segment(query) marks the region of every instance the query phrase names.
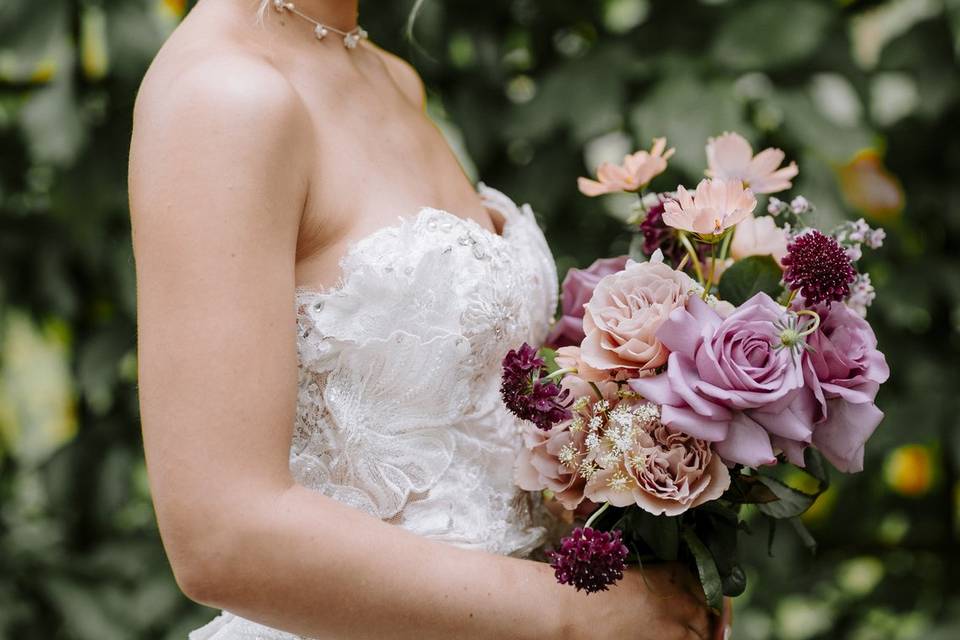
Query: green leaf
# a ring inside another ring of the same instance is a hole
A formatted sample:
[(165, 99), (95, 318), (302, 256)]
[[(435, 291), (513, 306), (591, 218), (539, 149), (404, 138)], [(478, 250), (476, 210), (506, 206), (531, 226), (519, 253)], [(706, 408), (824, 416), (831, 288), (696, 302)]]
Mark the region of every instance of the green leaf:
[(684, 530), (683, 537), (695, 561), (699, 578), (702, 585), (708, 606), (719, 614), (723, 604), (723, 585), (713, 556), (693, 530), (688, 528)]
[(773, 478), (765, 476), (757, 476), (760, 480), (778, 499), (772, 502), (762, 503), (757, 505), (758, 510), (765, 515), (778, 519), (787, 519), (796, 517), (803, 514), (813, 503), (820, 493), (810, 494), (795, 489)]
[(679, 521), (676, 517), (662, 516), (654, 516), (638, 509), (641, 515), (637, 518), (638, 528), (638, 533), (656, 555), (664, 561), (674, 561), (678, 558), (679, 546)]
[(806, 0), (757, 0), (727, 13), (728, 18), (721, 26), (714, 42), (712, 58), (735, 69), (751, 71), (781, 67), (801, 60), (814, 54), (829, 31), (829, 26), (834, 12), (822, 4)]
[(820, 482), (820, 492), (825, 491), (830, 485), (828, 469), (824, 463), (822, 454), (809, 446), (804, 452), (804, 461), (805, 467), (802, 469), (808, 474)]
[(766, 503), (775, 501), (779, 498), (759, 480), (759, 476), (748, 476), (740, 474), (734, 474), (729, 488), (722, 497), (725, 500), (739, 504), (753, 504)]
[(556, 351), (548, 347), (542, 347), (538, 350), (538, 354), (545, 362), (546, 375), (552, 373), (560, 368), (556, 361)]
[(719, 285), (719, 291), (720, 297), (734, 305), (739, 305), (762, 291), (775, 299), (781, 290), (782, 271), (774, 259), (770, 256), (751, 256), (736, 262), (723, 273)]

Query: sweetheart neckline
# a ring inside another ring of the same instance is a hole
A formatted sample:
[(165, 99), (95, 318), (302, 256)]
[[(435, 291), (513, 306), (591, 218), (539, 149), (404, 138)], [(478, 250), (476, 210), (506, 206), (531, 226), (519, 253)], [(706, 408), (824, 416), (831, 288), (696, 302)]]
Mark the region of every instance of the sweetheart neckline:
[[(488, 229), (472, 218), (461, 216), (447, 210), (428, 206), (422, 206), (412, 215), (398, 216), (398, 222), (380, 227), (348, 243), (344, 252), (338, 260), (338, 266), (341, 272), (336, 283), (327, 287), (302, 286), (298, 284), (295, 288), (295, 298), (329, 296), (343, 289), (345, 275), (343, 268), (346, 261), (356, 253), (362, 245), (381, 235), (396, 231), (406, 224), (415, 224), (426, 214), (438, 214), (451, 219), (455, 223), (463, 224), (497, 242), (506, 243), (509, 239), (510, 229), (515, 222), (519, 211), (511, 212), (498, 211), (504, 218), (500, 233)], [(516, 203), (503, 193), (480, 182), (475, 190), (484, 198), (484, 190), (504, 197), (516, 208)], [(484, 202), (485, 208), (491, 208)]]

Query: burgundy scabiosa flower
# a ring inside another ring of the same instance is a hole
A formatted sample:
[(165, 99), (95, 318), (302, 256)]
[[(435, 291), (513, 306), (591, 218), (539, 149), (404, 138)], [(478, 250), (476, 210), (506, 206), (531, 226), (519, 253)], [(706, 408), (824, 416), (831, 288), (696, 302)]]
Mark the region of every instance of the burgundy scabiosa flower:
[(536, 350), (526, 342), (517, 350), (509, 350), (502, 363), (501, 395), (504, 403), (510, 411), (520, 418), (531, 421), (540, 429), (549, 430), (555, 423), (572, 418), (572, 414), (567, 407), (569, 403), (569, 390), (563, 389), (553, 382), (539, 377), (540, 371), (545, 365), (545, 361), (537, 355)]
[(846, 251), (835, 239), (816, 230), (811, 230), (796, 237), (789, 243), (787, 255), (783, 258), (782, 263), (785, 268), (784, 280), (790, 289), (798, 292), (804, 297), (806, 306), (813, 306), (823, 302), (841, 301), (850, 294), (850, 286), (856, 278), (856, 271)]
[(556, 578), (559, 583), (573, 585), (578, 591), (584, 590), (588, 593), (607, 590), (608, 586), (622, 579), (628, 549), (622, 542), (621, 531), (617, 530), (606, 532), (587, 527), (576, 527), (570, 535), (562, 539), (559, 550), (548, 552), (550, 564), (554, 569)]

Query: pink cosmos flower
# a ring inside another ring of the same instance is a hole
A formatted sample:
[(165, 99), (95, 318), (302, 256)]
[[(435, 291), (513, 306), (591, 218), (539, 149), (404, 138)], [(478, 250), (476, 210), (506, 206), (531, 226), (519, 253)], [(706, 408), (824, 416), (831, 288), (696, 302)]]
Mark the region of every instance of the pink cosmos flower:
[(704, 179), (698, 185), (693, 195), (682, 186), (678, 187), (675, 200), (667, 200), (662, 220), (671, 227), (704, 235), (719, 234), (747, 218), (756, 206), (757, 202), (753, 193), (738, 180)]
[(597, 284), (589, 301), (584, 307), (583, 329), (585, 334), (580, 351), (580, 359), (592, 369), (607, 372), (611, 377), (623, 372), (635, 375), (653, 370), (666, 363), (669, 352), (657, 337), (657, 331), (673, 310), (684, 306), (694, 282), (689, 276), (666, 265), (659, 253), (649, 262), (630, 262), (624, 270), (606, 276)]
[(736, 260), (755, 255), (771, 255), (779, 264), (787, 252), (787, 232), (782, 228), (777, 226), (773, 218), (769, 216), (756, 217), (751, 214), (738, 225), (730, 247), (730, 255)]
[(795, 162), (791, 162), (787, 167), (779, 168), (785, 157), (783, 150), (775, 148), (767, 148), (754, 156), (752, 148), (748, 141), (738, 134), (729, 132), (709, 140), (706, 149), (709, 168), (707, 172), (707, 176), (728, 180), (740, 180), (755, 193), (762, 194), (776, 193), (792, 187), (791, 179), (797, 175), (799, 170)]
[(697, 296), (691, 296), (686, 308), (675, 310), (657, 333), (670, 352), (666, 374), (630, 380), (629, 386), (650, 401), (661, 405), (661, 421), (670, 428), (713, 443), (716, 451), (728, 462), (756, 466), (776, 463), (774, 447), (782, 449), (789, 443), (809, 444), (812, 434), (812, 400), (799, 392), (805, 385), (800, 353), (790, 348), (778, 348), (780, 330), (776, 324), (786, 322), (786, 310), (761, 292), (724, 319)]
[(578, 188), (584, 195), (592, 197), (608, 193), (623, 191), (633, 192), (638, 191), (666, 169), (667, 161), (674, 153), (674, 148), (666, 150), (666, 138), (656, 138), (650, 151), (642, 150), (630, 155), (625, 156), (623, 165), (616, 165), (606, 162), (602, 163), (597, 170), (598, 181), (582, 177), (578, 178)]

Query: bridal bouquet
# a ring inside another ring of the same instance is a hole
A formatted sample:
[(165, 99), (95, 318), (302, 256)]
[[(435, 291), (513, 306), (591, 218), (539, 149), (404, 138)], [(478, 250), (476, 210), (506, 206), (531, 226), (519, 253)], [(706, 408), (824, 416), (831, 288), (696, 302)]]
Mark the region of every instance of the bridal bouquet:
[[(688, 561), (698, 574), (709, 604), (719, 610), (724, 596), (740, 595), (746, 582), (737, 554), (738, 530), (748, 527), (740, 512), (751, 508), (770, 521), (771, 538), (777, 521), (789, 521), (808, 545), (814, 542), (799, 519), (829, 483), (824, 459), (843, 472), (862, 471), (864, 445), (884, 416), (873, 401), (890, 372), (865, 314), (875, 295), (868, 275), (856, 271), (863, 247), (879, 248), (885, 235), (860, 219), (826, 233), (807, 224), (813, 206), (800, 195), (788, 203), (770, 195), (790, 188), (799, 168), (793, 163), (783, 166), (784, 152), (770, 147), (756, 154), (739, 134), (730, 133), (708, 140), (706, 177), (691, 191), (680, 185), (672, 192), (646, 192), (651, 181), (664, 171), (673, 152), (658, 138), (650, 149), (626, 157), (622, 166), (602, 164), (596, 181), (581, 177), (579, 188), (587, 196), (623, 191), (638, 193), (637, 213), (631, 221), (634, 257), (600, 258), (586, 270), (571, 269), (563, 284), (563, 313), (544, 346), (519, 345), (504, 358), (501, 393), (506, 406), (524, 421), (524, 447), (517, 465), (517, 483), (525, 490), (540, 491), (568, 512), (570, 520), (590, 516), (549, 554), (558, 581), (589, 593), (604, 590), (621, 578), (626, 562)], [(801, 489), (783, 479), (792, 467), (810, 476)], [(758, 195), (767, 195), (765, 213), (757, 211)]]

